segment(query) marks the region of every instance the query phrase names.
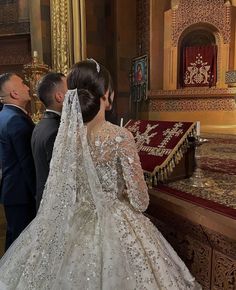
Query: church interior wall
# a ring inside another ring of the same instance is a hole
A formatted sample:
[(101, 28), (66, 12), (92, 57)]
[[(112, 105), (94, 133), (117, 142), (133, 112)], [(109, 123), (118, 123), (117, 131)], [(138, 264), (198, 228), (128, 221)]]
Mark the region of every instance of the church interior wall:
[(0, 2), (0, 46), (1, 50), (0, 59), (0, 73), (8, 71), (15, 71), (21, 73), (24, 64), (30, 60), (31, 54), (31, 42), (30, 31), (29, 10), (28, 3), (24, 0), (17, 1), (15, 0), (13, 1), (4, 1)]
[(230, 51), (229, 64), (229, 70), (235, 70), (236, 68), (236, 7), (232, 7), (232, 12), (231, 35)]
[(117, 104), (118, 116), (122, 117), (127, 118), (127, 112), (129, 115), (130, 105), (129, 107), (130, 95), (130, 82), (129, 75), (131, 67), (131, 59), (135, 56), (136, 50), (136, 24), (136, 0), (132, 0), (128, 2), (125, 0), (116, 1), (116, 25), (117, 29), (116, 40), (116, 52), (117, 74), (116, 78), (117, 88)]
[(41, 16), (41, 21), (42, 37), (43, 57), (43, 61), (50, 66), (52, 65), (51, 52), (51, 30), (50, 11), (50, 0), (41, 0), (40, 8)]
[[(229, 94), (223, 92), (221, 96), (217, 93), (214, 100), (211, 94), (202, 95), (200, 91), (194, 98), (193, 92), (189, 91), (190, 96), (180, 90), (178, 97), (175, 92), (178, 88), (178, 76), (179, 56), (178, 45), (173, 45), (172, 22), (173, 9), (180, 6), (183, 0), (176, 1), (156, 0), (133, 0), (128, 2), (124, 0), (85, 0), (86, 14), (86, 35), (87, 57), (93, 57), (106, 66), (111, 72), (115, 87), (118, 116), (129, 120), (131, 103), (130, 98), (130, 74), (132, 59), (143, 54), (149, 54), (149, 79), (149, 102), (144, 103), (138, 117), (163, 120), (168, 119), (202, 121), (202, 130), (208, 132), (216, 132), (235, 133), (235, 102), (232, 96), (232, 87)], [(22, 0), (1, 4), (0, 23), (0, 43), (5, 41), (5, 51), (0, 55), (1, 70), (20, 70), (24, 64), (29, 62), (34, 50), (38, 50), (39, 58), (46, 64), (52, 67), (50, 4), (50, 0), (38, 0), (32, 1)], [(236, 45), (236, 12), (235, 1), (228, 2), (232, 4), (231, 11), (231, 35), (230, 42), (224, 42), (221, 31), (214, 31), (219, 51), (218, 68), (218, 79), (216, 88), (227, 90), (228, 86), (225, 82), (225, 71), (236, 69), (235, 49)], [(17, 65), (16, 56), (10, 56), (7, 37), (11, 39), (12, 50), (22, 57)], [(19, 48), (24, 45), (24, 49)]]
[(86, 26), (87, 48), (87, 56), (93, 58), (102, 63), (107, 63), (106, 54), (106, 44), (107, 39), (106, 30), (105, 20), (106, 21), (105, 15), (106, 11), (106, 1), (104, 0), (98, 1), (100, 0), (91, 1), (93, 0), (86, 0)]
[(87, 57), (91, 57), (95, 59), (99, 62), (105, 65), (109, 70), (114, 79), (114, 83), (115, 87), (117, 86), (116, 81), (116, 73), (117, 69), (116, 56), (116, 40), (117, 36), (116, 13), (116, 1), (112, 0), (85, 0), (86, 16), (86, 33), (87, 53)]
[[(171, 1), (172, 9), (164, 6), (162, 0), (150, 1), (151, 6), (150, 13), (150, 23), (151, 23), (149, 39), (150, 43), (150, 81), (149, 104), (144, 104), (139, 117), (161, 120), (200, 121), (203, 132), (236, 134), (236, 107), (234, 97), (236, 92), (234, 91), (233, 84), (228, 85), (226, 82), (226, 71), (235, 70), (235, 7), (232, 7), (230, 1), (207, 2), (208, 8), (214, 12), (210, 17), (204, 9), (190, 17), (191, 13), (191, 8), (189, 2), (184, 0), (175, 1)], [(198, 88), (180, 88), (178, 83), (180, 62), (179, 57), (180, 53), (181, 41), (185, 31), (191, 30), (191, 25), (202, 25), (207, 31), (211, 25), (211, 30), (215, 37), (218, 49), (217, 66), (217, 79), (216, 86), (208, 89)], [(157, 7), (162, 7), (162, 16), (158, 17)], [(199, 1), (193, 1), (191, 5), (198, 5)], [(163, 30), (163, 34), (159, 31)]]
[(164, 11), (170, 8), (170, 1), (161, 0), (159, 1), (151, 1), (150, 4), (150, 89), (163, 89), (163, 79), (164, 57), (164, 49), (163, 45), (164, 41)]
[(115, 101), (117, 108), (117, 112), (118, 116), (128, 118), (126, 115), (129, 115), (128, 109), (130, 105), (130, 92), (129, 76), (132, 58), (136, 56), (136, 35), (137, 31), (136, 12), (136, 0), (132, 0), (128, 2), (124, 0), (114, 1), (116, 0), (86, 0), (85, 4), (86, 8), (86, 26), (87, 48), (87, 56), (92, 57), (106, 66), (111, 73), (114, 83), (116, 95)]
[[(236, 0), (231, 0), (231, 38), (229, 43), (224, 43), (219, 30), (214, 31), (217, 45), (219, 46), (218, 73), (218, 81), (216, 87), (196, 90), (192, 89), (182, 89), (178, 87), (179, 46), (172, 46), (172, 8), (178, 6), (182, 0), (86, 0), (86, 54), (106, 66), (110, 71), (114, 81), (118, 118), (123, 117), (125, 121), (129, 119), (131, 103), (130, 98), (130, 71), (133, 58), (148, 53), (150, 74), (149, 100), (143, 103), (138, 118), (142, 119), (176, 121), (201, 121), (201, 131), (209, 133), (221, 133), (236, 134), (236, 106), (234, 98), (236, 94), (236, 88), (228, 86), (225, 82), (225, 72), (236, 70)], [(41, 60), (52, 67), (50, 0), (14, 0), (9, 4), (0, 4), (0, 72), (11, 71), (21, 72), (24, 64), (30, 62), (33, 51), (37, 50)], [(185, 213), (184, 217), (187, 221), (193, 212), (183, 207)], [(164, 211), (170, 210), (169, 196)], [(204, 217), (206, 224), (205, 226), (210, 228), (208, 217)], [(224, 225), (220, 225), (219, 232), (225, 232)], [(178, 225), (183, 229), (182, 223), (177, 220)], [(201, 222), (196, 218), (198, 227)], [(204, 259), (210, 263), (210, 258)], [(179, 212), (179, 205), (175, 210)], [(159, 206), (163, 204), (158, 201)], [(172, 224), (171, 221), (166, 227)]]

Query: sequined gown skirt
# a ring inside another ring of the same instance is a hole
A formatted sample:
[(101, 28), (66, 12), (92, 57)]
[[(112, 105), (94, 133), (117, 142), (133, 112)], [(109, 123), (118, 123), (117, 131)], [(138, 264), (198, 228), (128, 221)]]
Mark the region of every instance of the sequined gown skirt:
[[(33, 221), (12, 246), (2, 259), (0, 265), (0, 289), (34, 289), (67, 290), (71, 289), (90, 290), (123, 290), (192, 289), (201, 289), (176, 253), (151, 222), (142, 214), (133, 210), (127, 205), (121, 202), (108, 211), (104, 212), (103, 221), (99, 223), (95, 211), (88, 209), (79, 209), (65, 230), (65, 239), (57, 241), (57, 231), (55, 230), (53, 236), (49, 233), (43, 231), (42, 220), (38, 217)], [(42, 230), (34, 231), (39, 223)]]

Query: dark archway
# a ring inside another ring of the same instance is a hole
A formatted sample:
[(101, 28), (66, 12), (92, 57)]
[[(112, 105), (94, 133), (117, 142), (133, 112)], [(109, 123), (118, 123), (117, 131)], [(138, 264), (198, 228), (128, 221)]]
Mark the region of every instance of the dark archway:
[(179, 40), (178, 51), (178, 75), (177, 79), (178, 83), (178, 88), (182, 88), (183, 86), (183, 77), (184, 73), (183, 68), (183, 55), (186, 47), (197, 47), (212, 46), (216, 46), (216, 39), (214, 34), (217, 30), (216, 28), (209, 24), (200, 23), (191, 26), (186, 29), (182, 34)]

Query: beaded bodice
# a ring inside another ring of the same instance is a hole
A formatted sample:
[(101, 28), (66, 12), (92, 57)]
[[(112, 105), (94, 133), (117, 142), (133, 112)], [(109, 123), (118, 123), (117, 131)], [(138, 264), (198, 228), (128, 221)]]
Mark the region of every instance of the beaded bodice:
[(146, 183), (145, 183), (139, 159), (132, 134), (127, 129), (116, 126), (106, 121), (95, 133), (91, 133), (90, 137), (88, 137), (91, 155), (95, 165), (100, 182), (102, 186), (106, 202), (110, 202), (116, 203), (125, 199), (129, 200), (132, 206), (139, 211), (143, 211), (147, 208), (149, 200)]

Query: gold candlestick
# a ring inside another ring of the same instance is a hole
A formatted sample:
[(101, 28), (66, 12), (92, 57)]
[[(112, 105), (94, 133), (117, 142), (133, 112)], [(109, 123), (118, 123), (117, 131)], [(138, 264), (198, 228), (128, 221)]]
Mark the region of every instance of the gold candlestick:
[(23, 71), (25, 80), (30, 89), (30, 95), (32, 96), (31, 105), (31, 112), (32, 120), (36, 123), (41, 119), (43, 110), (44, 107), (42, 103), (38, 98), (36, 92), (36, 90), (38, 82), (42, 77), (44, 75), (50, 71), (50, 67), (47, 65), (39, 61), (38, 55), (37, 51), (34, 51), (32, 61), (24, 66), (24, 70)]

